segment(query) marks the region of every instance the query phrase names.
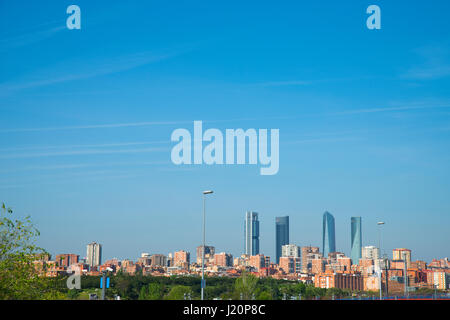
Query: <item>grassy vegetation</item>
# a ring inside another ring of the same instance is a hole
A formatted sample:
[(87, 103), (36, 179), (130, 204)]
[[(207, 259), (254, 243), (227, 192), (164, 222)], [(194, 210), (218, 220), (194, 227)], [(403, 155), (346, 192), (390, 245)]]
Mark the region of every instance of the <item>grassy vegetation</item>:
[[(230, 299), (237, 300), (241, 299), (272, 300), (288, 299), (301, 297), (303, 299), (325, 299), (349, 297), (353, 294), (348, 291), (333, 288), (329, 289), (315, 288), (314, 286), (294, 281), (278, 280), (270, 278), (258, 278), (250, 274), (245, 274), (237, 279), (222, 277), (208, 277), (206, 280), (205, 299)], [(117, 294), (121, 299), (140, 300), (167, 300), (200, 299), (200, 278), (192, 276), (155, 277), (150, 276), (119, 274), (110, 276), (112, 284), (105, 294), (108, 299), (113, 299)], [(95, 293), (100, 297), (101, 293), (99, 286), (100, 276), (82, 276), (81, 281), (82, 290), (69, 290), (64, 286), (67, 278), (63, 277), (53, 279), (53, 287), (57, 288), (62, 294), (66, 294), (68, 299), (88, 299), (90, 293)]]

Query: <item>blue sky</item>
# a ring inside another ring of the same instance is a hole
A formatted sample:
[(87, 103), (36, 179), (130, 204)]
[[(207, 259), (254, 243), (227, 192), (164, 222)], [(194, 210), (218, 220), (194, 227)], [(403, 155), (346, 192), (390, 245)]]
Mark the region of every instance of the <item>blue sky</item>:
[[(291, 243), (321, 246), (322, 214), (327, 210), (335, 216), (337, 250), (350, 254), (350, 216), (362, 216), (363, 245), (377, 245), (376, 221), (384, 220), (383, 247), (391, 255), (392, 247), (412, 248), (413, 260), (449, 257), (450, 191), (450, 49), (449, 1), (321, 1), (317, 3), (294, 1), (188, 1), (157, 2), (153, 1), (0, 1), (0, 197), (20, 215), (30, 214), (41, 233), (39, 244), (52, 253), (72, 252), (85, 256), (87, 242), (96, 241), (103, 244), (104, 258), (137, 258), (141, 252), (164, 253), (187, 249), (195, 256), (195, 247), (201, 243), (201, 191), (209, 188), (215, 191), (207, 200), (207, 243), (238, 256), (243, 250), (243, 223), (245, 210), (256, 210), (261, 218), (261, 252), (274, 258), (275, 216), (290, 215)], [(170, 134), (177, 128), (193, 129), (193, 120), (202, 120), (205, 128), (280, 128), (280, 170), (276, 176), (260, 176), (258, 166), (176, 166), (170, 162)], [(381, 7), (382, 30), (367, 30), (365, 9), (373, 3)], [(73, 3), (81, 6), (81, 30), (66, 29), (66, 8)]]

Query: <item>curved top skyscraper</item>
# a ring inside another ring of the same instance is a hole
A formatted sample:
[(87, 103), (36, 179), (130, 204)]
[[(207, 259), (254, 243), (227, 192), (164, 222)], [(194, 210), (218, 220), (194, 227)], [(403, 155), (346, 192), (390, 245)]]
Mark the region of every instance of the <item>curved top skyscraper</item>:
[(332, 252), (336, 252), (335, 239), (335, 220), (332, 214), (331, 214), (327, 211), (325, 211), (323, 215), (323, 240), (322, 244), (323, 244), (322, 248), (324, 257), (328, 257), (328, 254)]
[(351, 259), (353, 264), (358, 264), (360, 259), (361, 259), (362, 249), (362, 228), (361, 217), (351, 217)]

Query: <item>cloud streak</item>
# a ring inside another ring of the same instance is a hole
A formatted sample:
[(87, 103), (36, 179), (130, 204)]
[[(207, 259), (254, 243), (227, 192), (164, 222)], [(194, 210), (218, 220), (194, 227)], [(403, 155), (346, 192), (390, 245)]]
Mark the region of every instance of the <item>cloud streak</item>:
[(192, 121), (151, 121), (147, 122), (134, 122), (126, 123), (104, 124), (83, 125), (77, 126), (70, 126), (52, 127), (30, 128), (5, 129), (0, 130), (0, 132), (5, 133), (22, 132), (45, 131), (56, 131), (69, 130), (92, 129), (119, 128), (128, 127), (154, 126), (159, 125), (170, 125), (179, 124), (192, 123)]
[(420, 57), (423, 62), (409, 69), (408, 71), (401, 75), (401, 78), (413, 80), (431, 80), (438, 79), (450, 76), (450, 50), (441, 46), (440, 47), (434, 46), (429, 46), (420, 48), (414, 50), (414, 53)]
[(0, 84), (0, 94), (9, 94), (20, 90), (40, 87), (67, 82), (92, 78), (121, 72), (133, 69), (145, 65), (161, 61), (172, 57), (178, 55), (177, 53), (156, 54), (148, 52), (145, 52), (107, 60), (103, 59), (100, 61), (91, 61), (89, 62), (83, 61), (82, 65), (77, 67), (76, 70), (69, 70), (62, 75), (47, 76), (51, 73), (46, 71), (45, 75), (34, 77), (35, 79), (28, 79), (16, 82), (8, 82)]
[(342, 112), (329, 113), (326, 115), (347, 115), (360, 114), (375, 113), (384, 112), (403, 111), (423, 109), (445, 108), (449, 108), (450, 104), (435, 105), (429, 104), (431, 105), (419, 105), (401, 106), (395, 107), (375, 108), (357, 109), (353, 110), (341, 111)]
[(157, 141), (139, 142), (135, 142), (113, 143), (95, 144), (73, 145), (67, 145), (45, 146), (31, 146), (21, 147), (5, 148), (0, 150), (0, 151), (4, 152), (22, 150), (31, 150), (65, 148), (71, 149), (76, 148), (91, 148), (110, 147), (133, 146), (140, 145), (155, 144), (159, 144), (168, 143), (171, 141), (167, 140), (168, 141)]
[(170, 148), (140, 148), (136, 149), (123, 149), (109, 150), (99, 149), (63, 151), (52, 152), (34, 153), (20, 153), (12, 154), (0, 155), (0, 159), (7, 159), (30, 158), (50, 157), (61, 156), (69, 156), (90, 155), (113, 154), (117, 154), (138, 153), (142, 153), (155, 152), (168, 151)]
[[(213, 120), (203, 120), (204, 123), (221, 123), (243, 121), (255, 121), (278, 120), (287, 120), (298, 119), (299, 117), (312, 116), (335, 116), (389, 112), (441, 108), (450, 108), (450, 102), (444, 100), (444, 101), (412, 103), (405, 105), (401, 105), (389, 107), (366, 108), (333, 112), (323, 113), (307, 114), (295, 116), (275, 116), (264, 118), (242, 118)], [(153, 121), (131, 122), (120, 123), (100, 124), (51, 127), (21, 128), (1, 129), (0, 133), (40, 132), (51, 131), (77, 130), (92, 129), (124, 128), (131, 127), (158, 126), (192, 124), (194, 120), (179, 120), (175, 121)]]
[[(36, 31), (23, 34), (17, 36), (7, 37), (0, 40), (0, 51), (5, 51), (24, 46), (27, 46), (41, 41), (54, 36), (55, 35), (65, 29), (65, 26), (61, 25), (61, 26), (54, 27), (49, 29)], [(47, 25), (52, 23), (48, 23)]]

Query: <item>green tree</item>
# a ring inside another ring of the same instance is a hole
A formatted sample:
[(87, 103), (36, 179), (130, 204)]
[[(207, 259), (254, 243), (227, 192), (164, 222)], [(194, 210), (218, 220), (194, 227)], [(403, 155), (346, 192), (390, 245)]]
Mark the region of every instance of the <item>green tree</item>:
[(29, 216), (22, 220), (13, 218), (13, 211), (2, 202), (0, 210), (0, 299), (8, 300), (12, 299), (16, 300), (35, 299), (57, 299), (63, 297), (49, 285), (53, 282), (47, 280), (43, 275), (44, 270), (41, 269), (33, 262), (47, 252), (33, 244), (39, 235), (39, 231), (34, 227)]
[(142, 286), (139, 296), (139, 300), (159, 300), (163, 298), (165, 289), (163, 285), (158, 283), (151, 283), (146, 286)]
[(191, 295), (192, 298), (193, 293), (190, 287), (180, 285), (176, 285), (175, 287), (174, 285), (166, 297), (167, 300), (183, 300), (185, 296)]
[(259, 291), (261, 292), (257, 295), (256, 300), (272, 300), (272, 294), (268, 291)]
[(249, 272), (243, 272), (241, 276), (237, 280), (236, 278), (235, 287), (235, 299), (239, 299), (248, 300), (252, 299), (257, 293), (256, 290), (258, 285), (258, 281), (259, 279), (253, 275), (248, 273)]

